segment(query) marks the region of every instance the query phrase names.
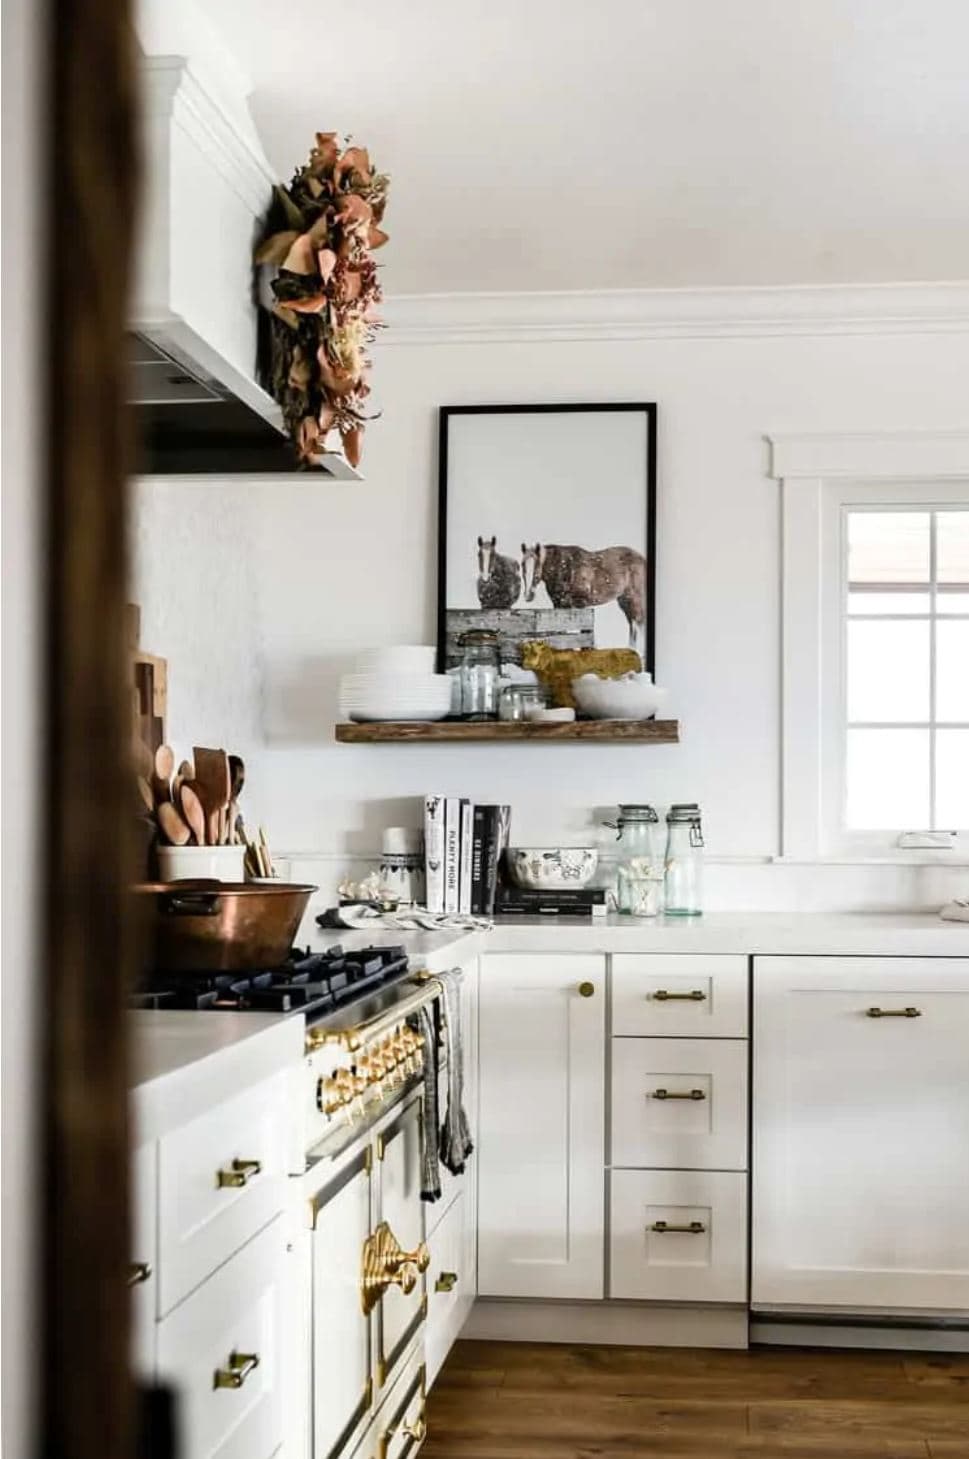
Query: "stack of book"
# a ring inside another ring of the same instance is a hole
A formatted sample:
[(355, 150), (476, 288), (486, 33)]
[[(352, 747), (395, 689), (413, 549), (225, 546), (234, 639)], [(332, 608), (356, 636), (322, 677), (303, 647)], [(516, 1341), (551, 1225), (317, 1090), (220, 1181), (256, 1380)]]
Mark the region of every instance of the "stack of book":
[(500, 885), (495, 910), (502, 915), (584, 916), (589, 917), (606, 916), (608, 909), (608, 892), (603, 888), (578, 888), (558, 891), (554, 890), (541, 891), (524, 889), (506, 884)]
[(508, 843), (510, 824), (510, 807), (501, 805), (476, 805), (467, 799), (429, 795), (424, 800), (424, 831), (427, 910), (435, 914), (466, 914), (492, 916), (496, 909), (501, 858)]

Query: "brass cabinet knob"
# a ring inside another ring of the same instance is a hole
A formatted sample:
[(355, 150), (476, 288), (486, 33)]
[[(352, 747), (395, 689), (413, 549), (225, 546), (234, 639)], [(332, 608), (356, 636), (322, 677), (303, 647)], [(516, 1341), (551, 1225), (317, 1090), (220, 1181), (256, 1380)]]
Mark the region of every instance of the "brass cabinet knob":
[(437, 1278), (435, 1282), (435, 1292), (442, 1293), (448, 1293), (454, 1290), (458, 1282), (458, 1274), (454, 1272), (442, 1271)]
[(127, 1279), (127, 1286), (130, 1288), (147, 1282), (152, 1275), (152, 1266), (147, 1262), (133, 1262), (129, 1264)]
[(260, 1364), (259, 1354), (246, 1354), (234, 1352), (230, 1354), (226, 1368), (215, 1370), (213, 1386), (216, 1389), (240, 1389), (251, 1374)]
[(250, 1180), (260, 1173), (262, 1168), (260, 1161), (235, 1158), (228, 1169), (220, 1169), (217, 1173), (217, 1186), (235, 1188), (242, 1187), (248, 1184)]
[(588, 998), (594, 996), (595, 990), (595, 985), (589, 981), (584, 981), (579, 984), (578, 991), (581, 997)]
[(414, 1251), (402, 1253), (402, 1261), (415, 1265), (419, 1273), (426, 1272), (430, 1264), (431, 1258), (429, 1249), (426, 1243), (422, 1241)]

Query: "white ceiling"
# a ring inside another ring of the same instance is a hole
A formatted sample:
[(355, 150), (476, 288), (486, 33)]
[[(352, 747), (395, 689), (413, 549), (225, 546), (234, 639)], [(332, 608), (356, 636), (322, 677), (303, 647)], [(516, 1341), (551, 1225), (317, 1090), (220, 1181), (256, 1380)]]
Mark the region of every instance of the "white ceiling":
[(350, 132), (392, 177), (384, 280), (388, 292), (595, 289), (956, 279), (969, 277), (969, 4), (964, 0), (363, 0), (335, 5), (324, 0), (202, 0), (252, 80), (252, 113), (271, 162), (285, 178), (304, 157), (316, 129)]

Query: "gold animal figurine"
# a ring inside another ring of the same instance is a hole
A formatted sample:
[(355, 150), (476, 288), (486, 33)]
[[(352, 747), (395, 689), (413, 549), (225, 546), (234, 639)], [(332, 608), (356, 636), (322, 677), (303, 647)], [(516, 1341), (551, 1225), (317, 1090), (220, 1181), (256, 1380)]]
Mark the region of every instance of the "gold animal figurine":
[(602, 678), (618, 678), (631, 672), (642, 672), (640, 655), (634, 650), (626, 648), (598, 649), (557, 649), (540, 640), (528, 640), (522, 643), (522, 666), (535, 672), (548, 691), (553, 707), (576, 707), (572, 691), (573, 679), (592, 672)]

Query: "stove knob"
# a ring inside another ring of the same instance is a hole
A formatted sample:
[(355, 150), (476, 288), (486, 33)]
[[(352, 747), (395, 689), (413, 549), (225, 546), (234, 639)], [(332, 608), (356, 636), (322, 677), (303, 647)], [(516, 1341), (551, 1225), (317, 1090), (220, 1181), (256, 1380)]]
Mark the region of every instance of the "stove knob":
[(336, 1078), (331, 1077), (318, 1079), (316, 1100), (319, 1111), (328, 1116), (332, 1116), (342, 1107), (345, 1101)]

